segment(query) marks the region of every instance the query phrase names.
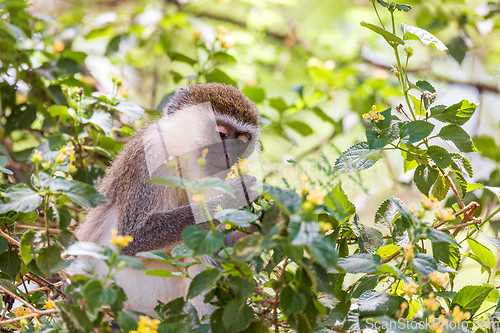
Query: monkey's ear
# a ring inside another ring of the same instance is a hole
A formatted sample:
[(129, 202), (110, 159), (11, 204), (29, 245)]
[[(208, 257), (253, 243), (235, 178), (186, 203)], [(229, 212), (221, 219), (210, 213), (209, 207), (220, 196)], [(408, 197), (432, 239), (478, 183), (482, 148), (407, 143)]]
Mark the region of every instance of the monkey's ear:
[(172, 94), (167, 95), (160, 104), (161, 107), (165, 100), (165, 104), (162, 111), (169, 115), (174, 113), (178, 110), (182, 108), (188, 102), (189, 92), (189, 87), (184, 87), (179, 89)]

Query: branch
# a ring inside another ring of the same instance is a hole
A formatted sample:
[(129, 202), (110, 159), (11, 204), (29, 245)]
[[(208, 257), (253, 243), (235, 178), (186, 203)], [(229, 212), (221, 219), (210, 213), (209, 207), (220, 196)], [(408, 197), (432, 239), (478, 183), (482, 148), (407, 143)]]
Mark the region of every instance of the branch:
[(11, 324), (15, 323), (23, 319), (27, 319), (36, 318), (48, 315), (54, 314), (60, 311), (58, 310), (60, 309), (48, 309), (50, 310), (39, 311), (27, 315), (6, 320), (0, 321), (0, 325)]

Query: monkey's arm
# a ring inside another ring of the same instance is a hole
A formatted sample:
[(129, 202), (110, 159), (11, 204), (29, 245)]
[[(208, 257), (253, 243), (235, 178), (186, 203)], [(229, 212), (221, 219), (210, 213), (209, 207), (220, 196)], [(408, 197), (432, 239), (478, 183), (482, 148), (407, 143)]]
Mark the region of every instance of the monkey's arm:
[[(143, 221), (122, 221), (120, 234), (126, 234), (131, 235), (134, 239), (127, 247), (122, 250), (122, 254), (130, 255), (134, 255), (139, 252), (158, 250), (168, 246), (175, 246), (182, 243), (182, 230), (188, 226), (197, 224), (197, 219), (192, 211), (200, 212), (200, 204), (193, 204), (176, 208), (166, 212), (153, 213), (149, 215)], [(238, 201), (227, 194), (224, 194), (206, 201), (206, 204), (212, 217), (215, 212), (218, 205), (225, 207), (237, 207)], [(250, 190), (250, 195), (251, 201), (255, 200), (258, 194)], [(248, 188), (256, 181), (254, 177), (249, 181), (246, 177)], [(206, 223), (199, 223), (203, 227)], [(215, 224), (220, 222), (214, 219)]]

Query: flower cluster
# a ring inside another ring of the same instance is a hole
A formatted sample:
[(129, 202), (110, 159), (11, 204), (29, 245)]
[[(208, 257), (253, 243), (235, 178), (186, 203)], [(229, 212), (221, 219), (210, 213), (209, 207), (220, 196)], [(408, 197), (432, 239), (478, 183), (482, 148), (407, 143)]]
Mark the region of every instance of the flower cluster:
[(224, 180), (240, 178), (244, 174), (248, 173), (248, 166), (250, 162), (248, 159), (244, 159), (238, 158), (238, 163), (236, 163), (231, 167), (231, 171), (226, 175), (228, 176)]
[(415, 282), (412, 282), (408, 283), (404, 283), (403, 288), (404, 293), (410, 296), (411, 296), (417, 293), (417, 290), (418, 286)]
[(112, 236), (111, 240), (110, 242), (115, 245), (123, 247), (127, 246), (132, 240), (133, 242), (133, 237), (129, 235), (121, 236), (123, 235), (118, 235), (118, 231), (114, 229), (111, 230)]
[(152, 319), (146, 316), (140, 316), (140, 320), (138, 323), (138, 329), (133, 331), (130, 331), (130, 333), (157, 333), (158, 326), (160, 322), (160, 320), (156, 319)]
[(21, 306), (17, 308), (11, 311), (11, 312), (15, 314), (16, 317), (21, 317), (32, 313), (32, 312), (29, 308), (24, 306)]
[(363, 114), (363, 118), (366, 119), (368, 119), (372, 121), (377, 122), (386, 118), (378, 112), (376, 111), (376, 107), (374, 104), (371, 111), (367, 113)]
[(414, 249), (412, 245), (410, 244), (411, 245), (404, 246), (403, 249), (405, 256), (404, 262), (408, 262), (412, 260), (413, 260), (414, 256)]
[(439, 207), (437, 203), (438, 203), (438, 200), (432, 195), (431, 195), (428, 197), (422, 194), (422, 198), (421, 201), (422, 205), (426, 210), (430, 210), (435, 209)]
[(52, 300), (46, 301), (48, 300), (44, 300), (45, 305), (42, 307), (45, 309), (52, 309), (56, 307), (56, 305), (54, 301)]
[(437, 218), (445, 222), (446, 222), (450, 221), (454, 219), (453, 210), (449, 208), (445, 209), (442, 209), (435, 212), (436, 219)]
[(430, 294), (429, 292), (428, 298), (424, 299), (423, 301), (425, 308), (432, 311), (436, 311), (441, 305), (439, 302), (439, 301), (436, 300), (435, 295), (432, 291)]
[(223, 48), (229, 48), (235, 44), (236, 40), (236, 39), (233, 33), (229, 33), (227, 29), (225, 27), (221, 26), (217, 29), (217, 33), (216, 40), (218, 40)]
[(324, 201), (324, 197), (326, 196), (326, 192), (321, 189), (321, 187), (317, 186), (315, 186), (309, 193), (306, 198), (309, 202), (311, 202), (316, 205), (322, 205)]
[(430, 274), (430, 276), (431, 281), (437, 286), (439, 287), (443, 286), (448, 283), (449, 283), (450, 279), (448, 273), (444, 273), (444, 274), (437, 271), (434, 272)]

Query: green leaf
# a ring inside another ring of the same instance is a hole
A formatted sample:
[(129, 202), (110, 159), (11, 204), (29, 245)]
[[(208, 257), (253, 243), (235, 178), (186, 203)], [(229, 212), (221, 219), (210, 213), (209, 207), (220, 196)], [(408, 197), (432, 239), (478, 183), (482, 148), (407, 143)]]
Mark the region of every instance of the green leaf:
[(2, 155), (1, 157), (0, 155), (0, 172), (11, 175), (14, 173), (12, 171), (6, 168), (5, 168), (8, 162), (8, 158), (7, 157)]
[(0, 215), (9, 211), (23, 212), (26, 213), (34, 210), (39, 207), (42, 201), (42, 197), (32, 190), (25, 184), (19, 184), (9, 187), (5, 192), (5, 197), (9, 199), (9, 202), (0, 204)]
[[(8, 249), (9, 242), (5, 238), (1, 237), (0, 238), (0, 254), (4, 252)], [(34, 230), (30, 230), (28, 232), (32, 231)]]
[(215, 69), (209, 73), (205, 74), (205, 79), (206, 77), (207, 82), (217, 82), (229, 85), (236, 86), (237, 86), (236, 82), (226, 74), (226, 73), (219, 69)]
[(464, 40), (461, 36), (457, 36), (452, 39), (448, 45), (449, 52), (452, 57), (461, 65), (466, 55), (468, 48)]
[(461, 200), (464, 199), (465, 194), (467, 193), (467, 189), (468, 185), (467, 182), (463, 176), (460, 171), (451, 171), (451, 170), (447, 173), (448, 177), (452, 182)]
[(170, 57), (171, 61), (175, 61), (182, 62), (186, 63), (192, 66), (197, 63), (197, 61), (186, 56), (180, 53), (174, 52), (169, 52), (168, 56)]
[(475, 314), (487, 297), (488, 295), (494, 288), (490, 286), (465, 286), (460, 289), (453, 299), (450, 308), (454, 308), (455, 305), (459, 305), (464, 312), (470, 312), (471, 316)]
[(432, 117), (439, 121), (457, 125), (463, 125), (471, 118), (474, 113), (476, 109), (477, 105), (466, 100), (463, 100), (460, 102), (447, 107), (440, 105), (431, 108), (431, 117)]
[(300, 121), (288, 121), (284, 123), (287, 127), (288, 126), (297, 132), (302, 136), (308, 136), (314, 133), (314, 131), (307, 123)]
[(380, 133), (374, 130), (366, 130), (366, 136), (369, 146), (370, 149), (380, 149), (384, 147), (389, 143), (389, 139), (388, 135), (384, 133)]
[(434, 128), (434, 125), (428, 122), (420, 120), (416, 120), (418, 121), (413, 121), (405, 123), (401, 129), (399, 133), (402, 143), (409, 144), (417, 142), (429, 136)]
[(100, 299), (103, 292), (103, 287), (99, 280), (94, 279), (89, 281), (83, 286), (82, 291), (82, 296), (86, 299), (87, 305), (90, 311), (94, 313), (99, 309), (100, 309), (101, 305)]
[(416, 186), (420, 191), (423, 195), (429, 196), (429, 191), (439, 175), (439, 171), (432, 167), (428, 165), (419, 165), (416, 169), (414, 175), (414, 182)]
[(34, 230), (30, 229), (23, 235), (20, 242), (20, 246), (21, 258), (25, 264), (28, 264), (33, 258), (33, 256), (34, 252), (32, 248), (33, 242), (35, 240), (36, 234)]
[(94, 243), (90, 242), (78, 242), (71, 245), (66, 251), (67, 255), (78, 256), (82, 255), (92, 257), (96, 259), (105, 260), (108, 258), (105, 254), (105, 248)]
[(60, 191), (74, 202), (82, 206), (89, 207), (94, 207), (98, 206), (107, 202), (107, 198), (100, 193), (92, 186), (88, 184), (79, 181), (73, 180), (68, 180), (64, 178), (57, 177), (52, 179), (49, 188), (53, 191)]
[(208, 189), (215, 190), (220, 192), (229, 194), (234, 197), (233, 191), (227, 182), (226, 182), (220, 178), (212, 177), (205, 180), (201, 183), (199, 188), (204, 189)]
[(369, 273), (377, 271), (377, 267), (381, 264), (381, 258), (379, 255), (365, 254), (355, 254), (345, 258), (338, 258), (338, 266), (342, 267), (345, 271), (352, 274), (363, 273)]
[(185, 187), (188, 182), (185, 180), (175, 176), (165, 175), (163, 176), (149, 179), (148, 182), (150, 183), (163, 185), (177, 188), (184, 189)]
[(181, 272), (171, 272), (167, 270), (163, 269), (156, 269), (152, 270), (146, 270), (145, 273), (146, 275), (162, 277), (178, 277), (183, 276), (183, 273)]
[(413, 264), (420, 274), (428, 276), (429, 275), (437, 270), (437, 265), (434, 259), (431, 257), (427, 255), (421, 253), (417, 253), (413, 259)]
[(271, 186), (266, 186), (262, 188), (263, 193), (267, 194), (279, 204), (284, 209), (292, 214), (296, 212), (302, 201), (302, 199), (295, 191), (280, 189), (282, 188)]
[(57, 235), (57, 240), (65, 249), (69, 248), (72, 244), (76, 243), (78, 240), (74, 234), (70, 231), (66, 229), (67, 230), (61, 230)]
[(296, 313), (303, 311), (307, 303), (307, 296), (303, 293), (298, 290), (296, 290), (290, 286), (285, 286), (281, 291), (279, 295), (280, 305), (285, 315), (289, 316)]
[(122, 261), (126, 263), (126, 267), (131, 268), (135, 270), (142, 270), (146, 269), (146, 268), (141, 260), (138, 259), (133, 257), (124, 255), (120, 255), (118, 258), (118, 263), (122, 262)]
[(327, 207), (331, 209), (330, 213), (338, 222), (342, 223), (348, 220), (353, 216), (356, 211), (356, 208), (345, 193), (342, 188), (342, 184), (340, 182), (324, 197), (324, 203)]
[(222, 223), (226, 223), (228, 222), (236, 225), (240, 227), (246, 227), (250, 226), (250, 222), (257, 220), (257, 216), (247, 211), (234, 209), (225, 209), (215, 213), (214, 216), (217, 219)]
[(65, 205), (59, 205), (58, 204), (57, 209), (59, 220), (59, 229), (64, 230), (62, 229), (66, 229), (70, 225), (71, 221), (71, 214), (68, 207)]
[(458, 171), (463, 173), (467, 173), (471, 179), (473, 176), (473, 171), (472, 166), (468, 160), (466, 158), (459, 154), (455, 153), (451, 153), (452, 162), (451, 167), (454, 171)]
[(322, 236), (317, 236), (312, 238), (312, 239), (308, 246), (309, 249), (312, 253), (319, 263), (325, 267), (329, 267), (334, 268), (337, 263), (337, 252), (335, 248), (332, 244), (326, 237)]
[(368, 276), (364, 276), (358, 280), (354, 286), (349, 292), (348, 299), (355, 298), (359, 298), (361, 295), (369, 290), (373, 290), (378, 285), (379, 275), (366, 275)]
[(242, 92), (256, 104), (261, 103), (265, 100), (266, 97), (265, 90), (261, 88), (247, 86), (242, 89)]
[(245, 262), (249, 261), (256, 256), (260, 255), (261, 245), (264, 238), (260, 235), (256, 234), (252, 234), (244, 237), (239, 240), (234, 244), (232, 254), (232, 259), (237, 262)]
[(439, 201), (444, 200), (450, 188), (449, 184), (443, 176), (439, 175), (431, 189), (430, 193)]
[(138, 105), (134, 103), (127, 101), (123, 101), (118, 104), (118, 105), (114, 107), (114, 109), (128, 116), (130, 122), (133, 122), (138, 119), (144, 115), (145, 109)]
[(460, 253), (459, 247), (449, 243), (443, 242), (432, 242), (432, 249), (433, 257), (436, 262), (447, 266), (453, 268), (451, 269), (457, 270), (459, 266), (461, 256)]
[(62, 317), (67, 324), (67, 325), (71, 327), (75, 327), (79, 329), (79, 331), (74, 330), (77, 332), (92, 332), (93, 328), (92, 323), (88, 317), (87, 313), (82, 309), (69, 303), (65, 302), (57, 302), (57, 306), (62, 310)]
[(213, 287), (218, 280), (222, 273), (217, 267), (213, 269), (207, 269), (203, 271), (194, 277), (189, 287), (187, 297), (189, 299), (193, 298), (209, 288)]
[(492, 251), (485, 246), (476, 241), (476, 240), (468, 238), (467, 241), (473, 253), (488, 267), (492, 268), (496, 267), (496, 260), (495, 256)]
[(273, 98), (269, 100), (269, 105), (281, 113), (282, 113), (289, 108), (286, 102), (280, 97), (276, 98)]
[(223, 237), (221, 233), (216, 231), (212, 231), (208, 232), (199, 226), (189, 226), (183, 229), (182, 234), (185, 245), (194, 251), (194, 255), (211, 254), (216, 252), (222, 247), (223, 243)]
[(427, 91), (431, 93), (432, 93), (436, 92), (435, 88), (427, 81), (423, 80), (420, 80), (415, 83), (415, 85), (423, 92)]
[(404, 45), (404, 41), (401, 38), (382, 28), (373, 24), (369, 23), (363, 21), (363, 22), (359, 23), (362, 24), (360, 25), (367, 28), (382, 36), (389, 44), (394, 45)]
[(334, 166), (334, 171), (338, 173), (347, 173), (361, 171), (367, 169), (371, 167), (383, 156), (378, 149), (370, 149), (368, 142), (359, 142), (352, 146), (341, 154), (337, 159)]
[(109, 136), (111, 132), (112, 126), (112, 119), (111, 114), (101, 111), (97, 111), (92, 114), (91, 118), (87, 119), (86, 118), (82, 118), (82, 123), (86, 124), (89, 123), (94, 125), (99, 128), (104, 132), (106, 136)]
[(391, 197), (385, 200), (379, 207), (375, 215), (375, 222), (374, 220), (375, 225), (384, 227), (390, 230), (392, 229), (392, 223), (395, 217), (398, 212), (398, 206), (393, 202), (398, 201), (400, 206), (404, 206), (404, 203), (399, 199)]
[(400, 11), (403, 11), (408, 12), (411, 10), (412, 6), (404, 4), (395, 3), (393, 2), (389, 3), (385, 1), (381, 0), (377, 0), (378, 3), (382, 6), (388, 8), (388, 9), (393, 11), (394, 9), (394, 8)]
[(403, 40), (419, 40), (426, 45), (430, 45), (434, 46), (437, 50), (444, 51), (448, 50), (446, 46), (438, 39), (433, 35), (426, 30), (421, 28), (404, 24), (401, 24), (401, 28), (403, 33)]
[[(221, 51), (220, 51), (211, 55), (212, 59), (227, 63), (235, 63), (237, 62), (236, 58), (235, 58), (231, 55)], [(245, 87), (248, 88), (254, 88), (252, 87)], [(257, 103), (255, 100), (253, 101), (256, 103)], [(246, 95), (245, 91), (244, 94)], [(255, 88), (258, 89), (260, 88)]]
[(237, 299), (241, 301), (245, 301), (248, 297), (250, 297), (255, 288), (255, 284), (256, 283), (251, 280), (244, 278), (235, 276), (231, 276), (228, 281), (232, 291)]
[(37, 266), (43, 274), (47, 277), (51, 277), (53, 273), (57, 270), (57, 266), (62, 262), (61, 255), (61, 250), (58, 246), (52, 245), (47, 247), (40, 250), (36, 261)]
[(483, 236), (483, 238), (484, 238), (492, 244), (496, 246), (499, 250), (500, 248), (500, 238), (489, 236)]
[(474, 145), (468, 133), (462, 128), (456, 125), (451, 124), (442, 128), (438, 135), (438, 136), (444, 140), (449, 144), (455, 148), (462, 152), (478, 152)]
[(7, 274), (8, 275), (14, 280), (16, 276), (19, 272), (21, 267), (21, 261), (19, 257), (17, 252), (13, 251), (7, 251), (1, 254), (0, 255), (0, 271)]
[(427, 153), (437, 166), (443, 169), (444, 169), (451, 165), (452, 161), (451, 155), (449, 154), (447, 150), (441, 147), (432, 145), (428, 148)]
[(406, 300), (404, 298), (389, 294), (384, 291), (379, 292), (375, 291), (367, 291), (359, 297), (358, 301), (359, 309), (359, 313), (360, 317), (371, 317), (384, 315), (386, 314), (390, 316), (394, 315), (396, 313), (401, 311), (401, 303)]
[(443, 242), (449, 243), (454, 245), (460, 247), (458, 243), (450, 236), (446, 232), (438, 230), (434, 228), (430, 227), (427, 231), (426, 235), (428, 238), (432, 243)]
[(254, 315), (253, 310), (244, 302), (240, 302), (236, 300), (233, 300), (228, 303), (224, 309), (222, 317), (222, 321), (225, 328), (230, 332), (240, 332), (244, 330), (249, 327), (252, 322)]

